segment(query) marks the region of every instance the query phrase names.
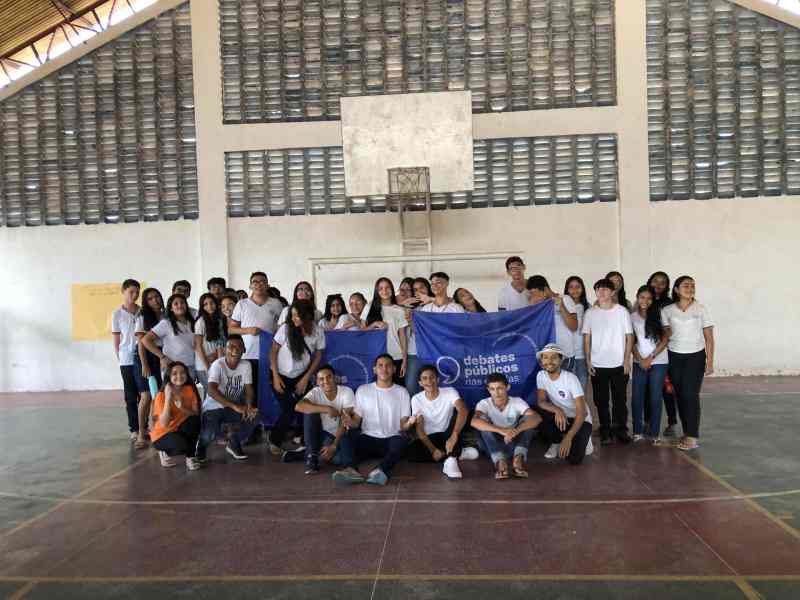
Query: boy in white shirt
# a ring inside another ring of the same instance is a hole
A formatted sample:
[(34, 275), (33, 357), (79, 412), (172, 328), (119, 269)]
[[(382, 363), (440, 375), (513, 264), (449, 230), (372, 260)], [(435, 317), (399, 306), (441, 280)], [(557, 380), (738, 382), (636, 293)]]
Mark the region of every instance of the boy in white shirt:
[(505, 375), (501, 373), (492, 373), (487, 378), (487, 388), (491, 396), (477, 403), (471, 423), (474, 428), (479, 431), (481, 448), (491, 459), (495, 467), (495, 479), (509, 479), (508, 458), (513, 456), (512, 465), (514, 476), (527, 478), (528, 474), (525, 465), (533, 430), (541, 423), (541, 419), (522, 398), (508, 396), (510, 386)]
[(498, 311), (512, 310), (528, 306), (530, 298), (529, 292), (526, 288), (525, 271), (525, 264), (519, 256), (512, 256), (507, 259), (505, 264), (507, 273), (511, 279), (501, 289), (498, 295)]
[[(626, 382), (631, 370), (632, 351), (634, 338), (630, 312), (614, 300), (614, 284), (608, 279), (601, 279), (595, 283), (594, 288), (597, 298), (597, 303), (585, 313), (582, 332), (584, 339), (584, 352), (587, 366), (591, 377), (594, 401), (599, 414), (601, 444), (611, 444), (614, 437), (621, 443), (631, 443), (627, 430), (628, 411), (626, 401)], [(609, 386), (611, 393), (613, 420), (609, 410)]]
[(562, 350), (563, 363), (562, 368), (574, 372), (575, 368), (574, 333), (578, 328), (577, 306), (573, 299), (567, 294), (563, 296), (551, 290), (545, 277), (541, 275), (534, 275), (527, 280), (526, 287), (531, 295), (529, 304), (534, 305), (547, 300), (553, 300), (556, 338), (556, 342)]
[(207, 448), (217, 437), (223, 423), (239, 423), (239, 431), (232, 434), (226, 447), (226, 452), (238, 461), (248, 458), (242, 449), (242, 444), (246, 442), (258, 425), (259, 421), (250, 362), (241, 359), (244, 352), (244, 343), (241, 336), (234, 334), (229, 336), (225, 349), (225, 355), (212, 363), (208, 372), (208, 390), (202, 406), (202, 429), (198, 439), (196, 457), (201, 463), (205, 462)]
[(130, 436), (131, 441), (137, 440), (139, 430), (138, 407), (138, 392), (134, 370), (134, 355), (137, 350), (135, 330), (136, 322), (140, 309), (137, 303), (140, 291), (140, 283), (133, 279), (126, 279), (122, 284), (121, 289), (123, 297), (123, 304), (112, 313), (111, 331), (112, 331), (114, 351), (118, 361), (123, 382), (123, 389)]
[(453, 300), (448, 294), (449, 276), (443, 272), (438, 272), (431, 274), (430, 279), (431, 288), (434, 294), (433, 299), (418, 309), (424, 312), (445, 313), (465, 313), (464, 308)]
[[(462, 475), (457, 461), (462, 454), (461, 434), (468, 417), (468, 410), (463, 400), (453, 387), (438, 387), (438, 372), (434, 365), (425, 365), (420, 369), (419, 382), (423, 390), (411, 398), (412, 417), (407, 421), (415, 427), (417, 438), (412, 442), (407, 451), (407, 459), (413, 462), (439, 462), (444, 460), (443, 472), (448, 478), (460, 479)], [(466, 458), (473, 453), (468, 453)]]
[[(341, 440), (340, 448), (342, 469), (333, 473), (333, 482), (347, 484), (364, 482), (377, 485), (386, 485), (392, 469), (401, 458), (408, 444), (408, 437), (402, 434), (414, 425), (408, 422), (411, 414), (409, 394), (405, 388), (393, 383), (395, 367), (393, 357), (388, 354), (382, 354), (375, 361), (374, 370), (376, 382), (359, 386), (355, 396), (355, 404), (352, 415), (345, 411), (341, 416), (347, 431)], [(357, 463), (366, 458), (381, 458), (380, 464), (365, 478), (356, 470)]]
[(544, 457), (550, 459), (558, 457), (565, 458), (572, 465), (580, 465), (585, 455), (593, 453), (591, 440), (592, 426), (591, 414), (585, 401), (583, 390), (577, 377), (567, 370), (562, 370), (563, 350), (556, 344), (548, 344), (536, 354), (542, 369), (537, 375), (537, 411), (543, 420), (539, 429), (541, 434), (551, 445)]
[(346, 412), (351, 413), (355, 404), (354, 392), (346, 386), (337, 385), (335, 377), (336, 373), (331, 365), (326, 364), (320, 367), (316, 374), (316, 386), (297, 403), (295, 410), (303, 414), (305, 450), (285, 451), (281, 458), (285, 462), (302, 457), (305, 457), (305, 474), (318, 474), (320, 460), (336, 465), (340, 465), (340, 442), (346, 430), (342, 414)]

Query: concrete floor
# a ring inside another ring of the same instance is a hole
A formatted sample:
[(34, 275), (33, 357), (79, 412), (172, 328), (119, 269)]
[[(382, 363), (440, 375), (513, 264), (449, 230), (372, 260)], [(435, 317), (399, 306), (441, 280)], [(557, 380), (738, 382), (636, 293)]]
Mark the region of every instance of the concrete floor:
[(387, 488), (336, 488), (324, 474), (306, 478), (300, 464), (282, 465), (261, 447), (250, 447), (251, 460), (231, 465), (217, 447), (206, 470), (188, 473), (182, 468), (162, 469), (152, 451), (135, 452), (126, 440), (121, 393), (0, 394), (0, 598), (424, 598), (588, 598), (597, 599), (750, 598), (800, 599), (800, 460), (796, 432), (800, 423), (800, 378), (731, 378), (708, 380), (703, 392), (703, 448), (688, 455), (671, 448), (641, 446), (601, 448), (579, 468), (543, 461), (544, 444), (533, 443), (529, 480), (493, 481), (485, 459), (463, 464), (464, 481), (446, 481), (435, 466), (400, 464)]

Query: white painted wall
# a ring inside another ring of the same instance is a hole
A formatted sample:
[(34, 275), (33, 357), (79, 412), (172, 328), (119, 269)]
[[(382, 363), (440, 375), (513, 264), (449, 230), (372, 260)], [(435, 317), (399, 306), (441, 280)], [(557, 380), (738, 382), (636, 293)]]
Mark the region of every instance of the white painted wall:
[(134, 277), (159, 288), (167, 296), (174, 279), (187, 279), (199, 290), (200, 278), (197, 223), (188, 221), (143, 224), (0, 228), (0, 279), (4, 288), (0, 298), (0, 392), (105, 389), (121, 387), (121, 380), (111, 342), (72, 342), (71, 337), (71, 284), (76, 283), (111, 283)]

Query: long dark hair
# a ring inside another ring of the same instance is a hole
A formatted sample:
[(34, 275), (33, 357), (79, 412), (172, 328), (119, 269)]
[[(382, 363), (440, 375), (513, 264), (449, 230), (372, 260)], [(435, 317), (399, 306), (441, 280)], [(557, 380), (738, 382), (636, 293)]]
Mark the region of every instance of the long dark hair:
[(409, 276), (410, 277), (404, 277), (401, 281), (397, 288), (398, 289), (404, 285), (404, 284), (408, 284), (412, 291), (412, 296), (413, 294), (413, 285), (415, 280), (414, 278)]
[[(222, 334), (224, 323), (224, 318), (220, 310), (220, 304), (212, 294), (205, 293), (200, 296), (199, 303), (199, 313), (205, 325), (205, 338), (209, 341), (214, 341), (222, 339)], [(205, 311), (204, 306), (205, 300), (209, 298), (215, 302), (215, 310), (211, 316)]]
[(186, 305), (185, 319), (189, 324), (191, 332), (194, 323), (193, 318), (188, 306), (188, 303), (185, 296), (181, 294), (172, 294), (168, 299), (166, 307), (166, 317), (170, 322), (175, 335), (179, 335), (180, 331), (178, 325), (178, 319), (172, 309), (172, 302), (177, 299), (182, 299)]
[[(287, 342), (294, 361), (300, 361), (307, 350), (307, 346), (304, 339), (305, 335), (304, 330), (304, 325), (310, 325), (309, 329), (313, 330), (316, 325), (314, 322), (315, 312), (315, 306), (308, 300), (295, 300), (290, 307), (288, 316), (285, 323), (287, 330)], [(301, 326), (295, 326), (292, 316), (292, 310), (296, 310), (301, 320)]]
[(587, 299), (586, 291), (586, 287), (581, 277), (574, 275), (568, 277), (565, 283), (563, 295), (564, 293), (564, 297), (569, 295), (569, 288), (570, 284), (574, 281), (580, 284), (582, 290), (579, 299), (580, 304), (584, 307), (585, 310), (588, 310), (590, 306)]
[(344, 302), (343, 298), (341, 294), (331, 294), (327, 296), (325, 310), (323, 318), (327, 321), (332, 318), (332, 307), (334, 302), (338, 301), (341, 303), (342, 311), (341, 316), (347, 314), (347, 306)]
[(679, 294), (678, 296), (677, 290), (684, 281), (689, 280), (695, 281), (693, 277), (686, 275), (682, 275), (676, 279), (673, 285), (672, 289), (671, 298), (673, 303), (678, 303), (680, 299)]
[(644, 292), (648, 292), (653, 296), (653, 300), (647, 310), (645, 318), (645, 333), (646, 337), (657, 343), (661, 340), (664, 330), (660, 313), (660, 306), (656, 303), (654, 294), (649, 285), (642, 285), (637, 292), (637, 304), (636, 309), (638, 314), (639, 307), (638, 304), (638, 296)]
[(391, 280), (386, 277), (381, 277), (376, 280), (374, 287), (373, 295), (366, 321), (367, 325), (383, 320), (382, 311), (382, 304), (381, 299), (378, 293), (378, 288), (381, 283), (385, 281), (389, 284), (391, 291), (391, 297), (390, 302), (393, 306), (397, 304), (394, 286)]
[[(419, 283), (423, 284), (426, 289), (426, 293), (429, 297), (433, 297), (433, 293), (430, 282), (429, 280), (423, 277), (418, 277), (414, 279), (414, 284)], [(413, 289), (413, 283), (412, 285), (412, 291)]]
[[(664, 307), (666, 305), (672, 303), (670, 296), (670, 278), (668, 274), (662, 271), (656, 271), (650, 275), (646, 283), (646, 285), (652, 290), (654, 303), (658, 303), (660, 307)], [(662, 296), (657, 295), (653, 286), (653, 280), (660, 275), (666, 279), (666, 285)]]
[[(464, 288), (457, 288), (454, 292), (453, 297), (455, 302), (461, 306), (466, 310), (466, 306), (463, 304), (459, 298), (459, 292), (468, 291)], [(481, 313), (487, 312), (477, 299), (473, 296), (476, 309), (476, 312)]]
[(316, 299), (314, 289), (310, 283), (306, 281), (299, 281), (294, 288), (293, 293), (292, 300), (292, 304), (298, 300), (297, 295), (298, 288), (302, 285), (304, 285), (308, 287), (310, 291), (311, 295), (310, 301), (315, 311), (316, 309)]
[(199, 407), (201, 400), (199, 393), (188, 368), (183, 362), (175, 361), (168, 366), (165, 372), (161, 390), (164, 394), (167, 386), (170, 382), (172, 371), (177, 367), (183, 368), (186, 375), (186, 383), (183, 385), (190, 385), (197, 400)]
[[(142, 300), (141, 313), (143, 320), (144, 331), (146, 332), (153, 328), (163, 317), (164, 305), (163, 297), (158, 289), (150, 287), (145, 289), (142, 295)], [(153, 293), (155, 293), (159, 299), (162, 307), (162, 314), (159, 314), (150, 307), (148, 301), (148, 295)]]
[(609, 279), (613, 276), (617, 276), (621, 279), (621, 284), (619, 289), (615, 291), (617, 302), (622, 306), (629, 310), (630, 310), (631, 306), (626, 297), (625, 288), (624, 278), (620, 272), (616, 271), (611, 271), (606, 274), (606, 279)]

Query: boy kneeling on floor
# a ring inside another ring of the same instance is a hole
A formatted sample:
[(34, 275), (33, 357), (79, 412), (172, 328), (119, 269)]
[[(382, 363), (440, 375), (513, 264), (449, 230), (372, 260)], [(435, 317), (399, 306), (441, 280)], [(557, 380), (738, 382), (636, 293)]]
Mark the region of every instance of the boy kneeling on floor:
[(491, 459), (495, 467), (494, 479), (509, 479), (508, 458), (513, 456), (512, 463), (513, 473), (516, 477), (527, 478), (528, 473), (525, 467), (530, 443), (534, 430), (543, 420), (522, 398), (509, 396), (510, 385), (505, 375), (501, 373), (491, 373), (487, 379), (487, 388), (491, 396), (477, 403), (471, 424), (480, 434), (479, 440), (481, 448)]
[(591, 414), (584, 398), (583, 390), (577, 376), (561, 368), (564, 355), (559, 345), (550, 343), (537, 353), (537, 358), (543, 370), (537, 374), (538, 399), (536, 409), (541, 418), (540, 435), (551, 444), (545, 455), (546, 459), (565, 458), (571, 465), (579, 465), (585, 456), (593, 453), (593, 448), (591, 440), (592, 426)]

